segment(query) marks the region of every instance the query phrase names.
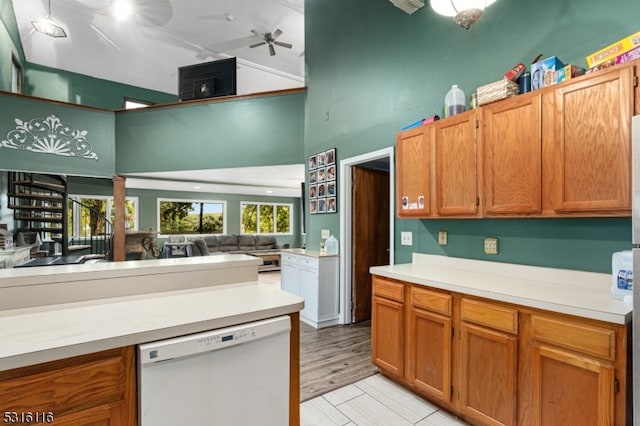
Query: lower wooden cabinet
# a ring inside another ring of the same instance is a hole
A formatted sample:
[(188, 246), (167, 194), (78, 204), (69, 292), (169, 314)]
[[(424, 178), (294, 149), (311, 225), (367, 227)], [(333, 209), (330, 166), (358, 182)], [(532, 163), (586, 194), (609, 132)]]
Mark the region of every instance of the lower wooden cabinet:
[[(28, 423), (53, 424), (61, 426), (136, 425), (136, 383), (134, 346), (121, 348), (12, 370), (0, 372), (0, 413), (14, 413), (19, 418), (30, 413), (31, 421), (18, 421), (13, 423)], [(43, 420), (43, 416), (53, 421)], [(35, 415), (39, 417), (37, 423)]]
[(475, 425), (631, 425), (630, 400), (628, 365), (630, 342), (630, 326), (613, 324), (493, 301), (386, 278), (373, 276), (372, 354), (374, 362), (383, 374)]
[(399, 377), (404, 376), (404, 285), (387, 281), (383, 279), (374, 280), (372, 303), (372, 362), (383, 369), (386, 373)]

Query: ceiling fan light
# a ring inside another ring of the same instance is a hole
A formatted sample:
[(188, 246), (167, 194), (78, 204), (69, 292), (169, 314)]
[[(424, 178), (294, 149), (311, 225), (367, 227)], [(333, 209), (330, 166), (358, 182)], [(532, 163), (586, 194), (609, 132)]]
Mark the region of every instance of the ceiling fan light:
[(65, 30), (51, 19), (49, 18), (46, 18), (38, 20), (32, 21), (32, 24), (37, 31), (51, 37), (60, 38), (67, 37)]
[(134, 13), (134, 9), (132, 3), (128, 0), (113, 0), (111, 3), (112, 13), (115, 19), (119, 21), (123, 21), (129, 18)]
[(461, 12), (476, 9), (480, 10), (480, 16), (485, 8), (492, 4), (497, 0), (430, 0), (430, 5), (435, 12), (444, 16), (455, 17)]

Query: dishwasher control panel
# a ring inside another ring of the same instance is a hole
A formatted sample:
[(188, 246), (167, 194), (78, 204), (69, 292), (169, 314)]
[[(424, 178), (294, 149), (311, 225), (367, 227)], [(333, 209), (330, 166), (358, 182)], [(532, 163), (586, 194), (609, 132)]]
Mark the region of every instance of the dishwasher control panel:
[(139, 345), (139, 361), (142, 365), (162, 362), (190, 356), (199, 353), (223, 349), (281, 333), (290, 333), (290, 320), (289, 316), (283, 316), (245, 324), (188, 335), (167, 340)]

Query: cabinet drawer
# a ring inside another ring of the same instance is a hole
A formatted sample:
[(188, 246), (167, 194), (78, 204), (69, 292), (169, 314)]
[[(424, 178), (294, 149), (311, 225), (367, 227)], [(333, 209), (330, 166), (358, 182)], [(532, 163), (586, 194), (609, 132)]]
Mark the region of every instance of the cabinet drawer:
[(534, 315), (532, 318), (534, 341), (548, 343), (585, 354), (592, 355), (610, 360), (615, 360), (615, 331), (607, 328), (595, 325), (582, 323), (578, 320), (574, 321), (570, 320)]
[(373, 282), (373, 291), (374, 295), (385, 298), (393, 300), (400, 302), (404, 302), (404, 285), (400, 283), (393, 282), (379, 277), (374, 277)]
[(514, 334), (518, 333), (518, 310), (506, 307), (463, 298), (461, 301), (461, 319), (464, 321), (484, 326)]
[(450, 316), (452, 312), (452, 296), (447, 294), (424, 289), (416, 287), (411, 287), (411, 302), (412, 306), (418, 308)]
[[(124, 400), (127, 389), (127, 380), (134, 372), (126, 370), (128, 365), (133, 365), (133, 348), (128, 348), (124, 351), (111, 351), (87, 361), (87, 356), (60, 361), (61, 365), (58, 369), (57, 362), (27, 368), (0, 373), (0, 410), (5, 411), (53, 412), (57, 418), (76, 411)], [(4, 381), (3, 375), (11, 376)]]

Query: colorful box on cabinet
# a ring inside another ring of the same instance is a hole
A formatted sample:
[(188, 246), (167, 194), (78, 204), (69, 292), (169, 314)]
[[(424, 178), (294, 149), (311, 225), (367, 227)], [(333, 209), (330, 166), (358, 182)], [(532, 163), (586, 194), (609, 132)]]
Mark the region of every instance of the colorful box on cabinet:
[(636, 47), (640, 46), (640, 32), (637, 32), (617, 41), (612, 44), (589, 55), (585, 58), (588, 68), (591, 68), (608, 61), (615, 61), (617, 57), (636, 48)]
[(539, 61), (531, 65), (531, 86), (532, 90), (540, 89), (544, 87), (550, 86), (556, 83), (556, 71), (564, 67), (564, 65), (557, 57), (553, 56)]

